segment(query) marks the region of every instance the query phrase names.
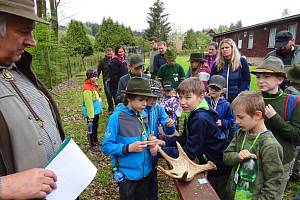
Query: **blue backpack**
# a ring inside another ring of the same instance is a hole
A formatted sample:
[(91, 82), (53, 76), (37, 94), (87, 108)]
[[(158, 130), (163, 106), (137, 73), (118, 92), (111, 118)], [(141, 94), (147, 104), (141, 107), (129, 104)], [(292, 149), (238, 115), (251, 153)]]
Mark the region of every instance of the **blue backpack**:
[[(296, 106), (299, 99), (299, 96), (297, 95), (288, 94), (286, 97), (286, 100), (284, 106), (284, 121), (289, 122), (291, 121), (293, 112)], [(300, 146), (300, 141), (298, 141), (294, 144), (297, 146)]]

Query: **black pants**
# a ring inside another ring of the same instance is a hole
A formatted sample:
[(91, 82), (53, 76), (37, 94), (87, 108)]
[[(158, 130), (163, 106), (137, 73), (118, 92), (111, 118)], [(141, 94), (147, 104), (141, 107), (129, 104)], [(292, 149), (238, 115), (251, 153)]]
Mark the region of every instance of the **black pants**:
[(229, 178), (230, 173), (226, 172), (222, 175), (216, 176), (210, 176), (208, 172), (208, 174), (207, 178), (209, 182), (214, 189), (217, 194), (221, 200), (231, 200), (230, 196), (227, 191), (226, 188), (227, 182)]
[(148, 175), (148, 176), (140, 180), (136, 181), (125, 180), (119, 183), (119, 188), (120, 200), (149, 200), (149, 191), (150, 179), (150, 175)]
[(156, 169), (158, 159), (159, 158), (155, 157), (153, 162), (152, 169), (152, 170), (149, 176), (150, 180), (149, 191), (149, 199), (152, 200), (158, 200), (158, 186), (157, 171), (157, 167)]
[(110, 93), (109, 82), (107, 81), (103, 81), (104, 89), (104, 90), (106, 96), (108, 107), (108, 111), (112, 111), (114, 110), (113, 99), (111, 94)]
[(95, 146), (98, 142), (97, 133), (99, 121), (99, 114), (98, 114), (94, 116), (93, 121), (93, 127), (92, 134), (88, 135), (89, 142), (91, 147)]

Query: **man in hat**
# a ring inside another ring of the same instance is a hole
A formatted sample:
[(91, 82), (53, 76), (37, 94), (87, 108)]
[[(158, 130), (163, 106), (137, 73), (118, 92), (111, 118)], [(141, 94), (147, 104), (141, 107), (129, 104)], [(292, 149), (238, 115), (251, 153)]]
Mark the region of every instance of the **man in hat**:
[[(283, 61), (285, 68), (290, 66), (296, 64), (300, 63), (300, 46), (295, 44), (293, 36), (291, 32), (285, 30), (278, 32), (275, 36), (275, 50), (272, 51), (268, 53), (265, 57), (265, 59), (269, 57), (270, 56), (274, 56), (279, 58)], [(281, 85), (280, 87), (283, 89), (290, 85), (288, 79), (285, 79)]]
[(186, 78), (193, 77), (198, 77), (203, 83), (205, 87), (205, 91), (208, 92), (208, 81), (210, 77), (210, 73), (211, 71), (209, 65), (206, 63), (205, 62), (204, 54), (202, 53), (191, 53), (190, 58), (190, 66), (187, 72), (186, 77)]
[(144, 67), (144, 61), (142, 56), (138, 54), (134, 54), (129, 57), (129, 73), (121, 77), (118, 84), (117, 97), (117, 103), (122, 103), (122, 102), (124, 95), (122, 95), (122, 91), (126, 89), (129, 79), (133, 78), (131, 77), (136, 77), (149, 78), (149, 76), (147, 74), (143, 73)]
[(173, 49), (167, 49), (164, 58), (165, 56), (165, 58), (167, 62), (166, 64), (162, 65), (158, 71), (157, 78), (161, 82), (163, 86), (165, 82), (169, 82), (175, 90), (176, 90), (178, 86), (185, 78), (185, 74), (183, 69), (181, 65), (177, 63), (176, 62), (176, 51)]
[(48, 23), (36, 16), (34, 6), (34, 0), (1, 0), (0, 3), (0, 113), (0, 127), (1, 131), (0, 144), (0, 199), (28, 199), (45, 198), (52, 190), (56, 188), (56, 175), (52, 171), (44, 169), (45, 165), (58, 149), (62, 143), (64, 138), (64, 134), (57, 106), (45, 87), (36, 77), (31, 68), (31, 55), (24, 50), (28, 47), (34, 47), (36, 43), (33, 37), (32, 31), (35, 26), (35, 22)]

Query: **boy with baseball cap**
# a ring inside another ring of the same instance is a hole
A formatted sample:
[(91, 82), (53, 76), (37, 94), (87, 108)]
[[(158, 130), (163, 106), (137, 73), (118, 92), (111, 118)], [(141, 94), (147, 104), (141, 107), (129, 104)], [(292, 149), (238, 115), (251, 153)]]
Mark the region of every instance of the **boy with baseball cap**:
[(233, 137), (233, 133), (229, 134), (230, 130), (233, 126), (235, 121), (235, 117), (232, 109), (229, 102), (223, 97), (223, 90), (226, 86), (226, 81), (224, 77), (220, 75), (214, 75), (209, 79), (208, 90), (208, 94), (205, 98), (211, 108), (215, 110), (218, 114), (219, 118), (216, 122), (217, 126), (225, 133), (227, 134), (228, 142), (229, 143)]

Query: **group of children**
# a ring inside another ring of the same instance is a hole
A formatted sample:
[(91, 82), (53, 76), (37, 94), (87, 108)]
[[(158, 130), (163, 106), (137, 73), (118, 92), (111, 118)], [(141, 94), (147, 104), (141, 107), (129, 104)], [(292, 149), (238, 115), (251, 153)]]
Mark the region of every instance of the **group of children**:
[[(234, 100), (231, 105), (223, 98), (222, 91), (226, 86), (226, 80), (221, 76), (217, 75), (210, 77), (207, 86), (207, 93), (203, 82), (197, 77), (191, 77), (182, 81), (178, 86), (175, 95), (172, 85), (167, 83), (163, 85), (165, 97), (162, 99), (166, 106), (169, 98), (179, 98), (180, 106), (184, 115), (184, 122), (182, 134), (170, 137), (166, 135), (159, 137), (159, 125), (163, 126), (164, 130), (175, 131), (175, 121), (174, 108), (169, 110), (158, 103), (157, 99), (162, 97), (159, 89), (149, 79), (134, 77), (129, 80), (126, 89), (121, 92), (125, 94), (124, 101), (118, 105), (108, 121), (102, 145), (103, 153), (111, 156), (113, 168), (124, 177), (118, 180), (120, 199), (158, 199), (156, 161), (157, 144), (163, 147), (176, 147), (176, 141), (180, 143), (189, 158), (193, 160), (197, 158), (199, 163), (203, 164), (210, 160), (216, 164), (217, 170), (208, 172), (207, 179), (221, 199), (282, 199), (294, 163), (296, 151), (296, 144), (300, 139), (300, 106), (298, 102), (298, 97), (284, 93), (279, 86), (286, 76), (283, 63), (280, 59), (271, 56), (265, 60), (252, 73), (257, 77), (257, 85), (261, 93), (249, 92), (242, 92)], [(299, 91), (299, 77), (294, 77), (295, 73), (288, 71), (288, 76), (294, 87), (289, 87), (289, 91)], [(290, 100), (295, 98), (291, 109), (289, 108)], [(235, 123), (240, 129), (232, 131)], [(299, 66), (294, 66), (292, 70), (299, 70)], [(92, 121), (93, 117), (89, 115), (87, 120)], [(93, 81), (90, 74), (87, 80)]]

